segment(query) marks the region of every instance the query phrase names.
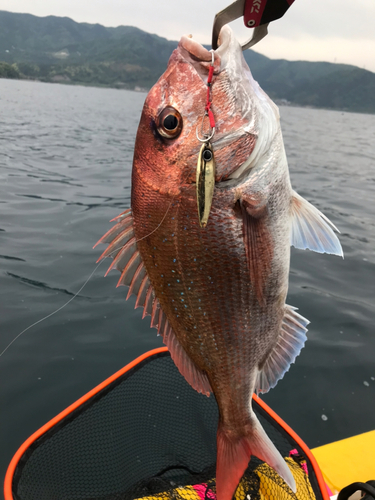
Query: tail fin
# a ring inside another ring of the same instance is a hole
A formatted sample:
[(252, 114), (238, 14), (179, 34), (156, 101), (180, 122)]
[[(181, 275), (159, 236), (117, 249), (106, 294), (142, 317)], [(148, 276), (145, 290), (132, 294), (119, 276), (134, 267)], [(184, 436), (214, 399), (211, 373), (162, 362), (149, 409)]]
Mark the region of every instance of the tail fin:
[(240, 481), (247, 467), (252, 454), (268, 464), (279, 474), (293, 491), (296, 492), (296, 487), (294, 478), (285, 461), (265, 432), (255, 415), (253, 414), (246, 434), (239, 437), (234, 437), (230, 429), (221, 422), (219, 422), (217, 434), (217, 455), (216, 478), (216, 486), (217, 500), (231, 500)]

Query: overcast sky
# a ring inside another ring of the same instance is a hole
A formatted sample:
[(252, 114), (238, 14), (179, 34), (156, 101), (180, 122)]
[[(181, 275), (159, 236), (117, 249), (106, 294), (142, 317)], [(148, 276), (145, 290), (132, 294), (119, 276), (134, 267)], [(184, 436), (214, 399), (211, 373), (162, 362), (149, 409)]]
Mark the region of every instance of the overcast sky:
[[(255, 50), (269, 57), (297, 60), (324, 61), (353, 64), (375, 72), (375, 0), (296, 0), (283, 18), (270, 24), (268, 36), (257, 45)], [(108, 26), (131, 25), (173, 40), (178, 40), (182, 34), (190, 33), (201, 43), (210, 43), (214, 14), (229, 5), (230, 0), (66, 0), (0, 0), (0, 10), (29, 13), (40, 16), (54, 15), (59, 16), (67, 16), (78, 22), (98, 23)], [(238, 38), (243, 41), (251, 36), (251, 30), (244, 27), (238, 20), (232, 26)]]

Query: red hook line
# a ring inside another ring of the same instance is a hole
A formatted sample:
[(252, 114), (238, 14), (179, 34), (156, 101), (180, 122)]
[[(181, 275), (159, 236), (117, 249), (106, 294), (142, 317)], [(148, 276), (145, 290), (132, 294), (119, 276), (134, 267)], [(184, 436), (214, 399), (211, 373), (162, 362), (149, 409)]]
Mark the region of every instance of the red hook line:
[(211, 85), (213, 77), (214, 67), (212, 64), (209, 68), (209, 72), (207, 82), (207, 101), (205, 109), (208, 115), (211, 128), (215, 128), (215, 119), (212, 110), (210, 109), (212, 104), (210, 100), (210, 95)]

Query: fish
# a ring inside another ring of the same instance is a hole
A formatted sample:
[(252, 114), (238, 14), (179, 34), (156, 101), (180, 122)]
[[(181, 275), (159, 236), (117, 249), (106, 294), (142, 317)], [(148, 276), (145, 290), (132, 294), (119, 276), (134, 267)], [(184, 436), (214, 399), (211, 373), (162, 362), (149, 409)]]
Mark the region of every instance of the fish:
[[(227, 25), (220, 32), (218, 48), (211, 52), (189, 36), (183, 36), (171, 56), (165, 72), (147, 95), (136, 136), (132, 174), (131, 207), (114, 219), (116, 223), (97, 243), (109, 243), (99, 260), (110, 256), (114, 259), (108, 271), (115, 268), (122, 272), (117, 285), (129, 286), (128, 296), (136, 294), (136, 307), (143, 307), (143, 317), (151, 314), (151, 326), (158, 329), (179, 371), (196, 391), (205, 395), (214, 394), (219, 410), (217, 438), (216, 487), (218, 500), (231, 499), (253, 455), (269, 464), (295, 493), (295, 481), (285, 461), (265, 432), (251, 407), (252, 393), (264, 393), (273, 388), (289, 369), (305, 344), (308, 321), (286, 302), (290, 259), (290, 246), (322, 253), (343, 255), (336, 228), (328, 218), (292, 189), (277, 107), (253, 78), (239, 43)], [(206, 116), (207, 82), (211, 65), (213, 73), (210, 89), (211, 109), (215, 119), (215, 134), (209, 141), (215, 160), (214, 181), (207, 224), (201, 228), (197, 207), (196, 181), (197, 162), (202, 146), (198, 138)]]

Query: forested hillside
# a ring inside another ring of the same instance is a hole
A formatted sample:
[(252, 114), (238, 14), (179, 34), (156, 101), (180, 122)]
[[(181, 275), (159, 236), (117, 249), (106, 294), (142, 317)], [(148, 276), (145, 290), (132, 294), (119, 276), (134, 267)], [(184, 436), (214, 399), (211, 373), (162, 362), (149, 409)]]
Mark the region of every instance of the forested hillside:
[[(42, 18), (27, 14), (18, 14), (0, 10), (0, 77), (37, 79), (42, 81), (101, 86), (131, 89), (149, 89), (165, 70), (169, 57), (177, 43), (129, 26), (110, 28), (97, 24), (78, 23), (66, 17), (49, 16)], [(319, 62), (273, 60), (248, 49), (244, 54), (254, 76), (266, 92), (274, 99), (284, 99), (294, 104), (353, 111), (375, 113), (375, 73), (354, 66)]]

